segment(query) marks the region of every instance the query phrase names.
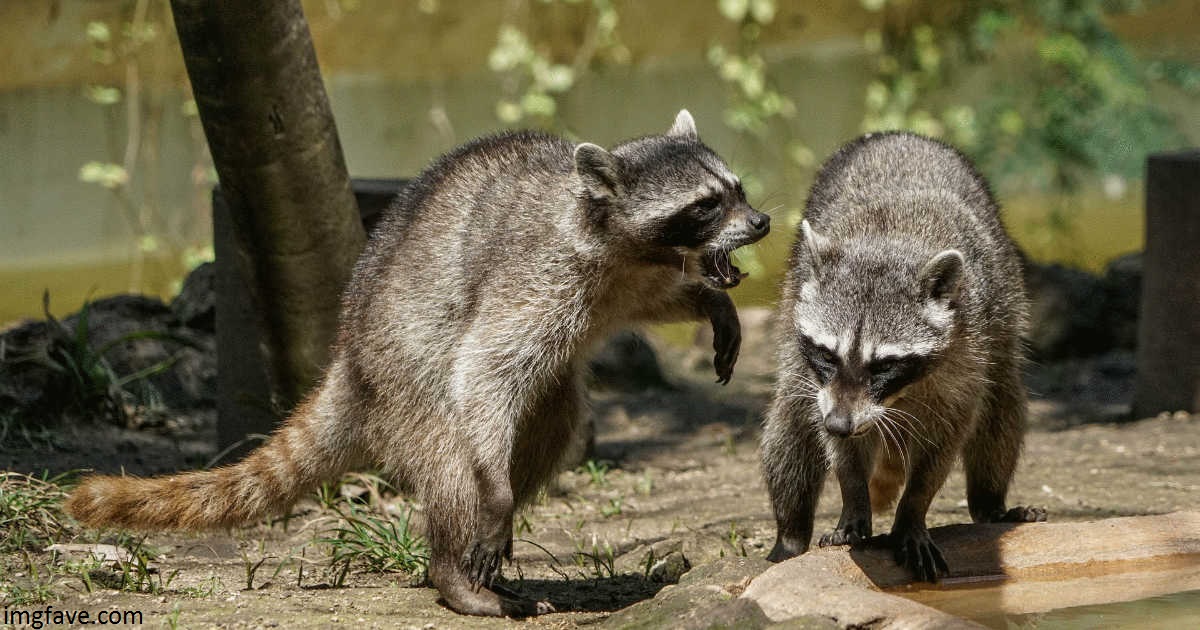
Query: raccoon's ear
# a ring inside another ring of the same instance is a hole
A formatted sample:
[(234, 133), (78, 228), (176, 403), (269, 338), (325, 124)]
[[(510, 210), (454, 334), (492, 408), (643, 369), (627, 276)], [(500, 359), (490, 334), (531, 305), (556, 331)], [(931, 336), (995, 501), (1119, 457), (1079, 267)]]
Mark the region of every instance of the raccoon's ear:
[(621, 179), (619, 158), (599, 146), (589, 143), (582, 143), (575, 147), (574, 155), (576, 171), (580, 178), (588, 194), (594, 198), (620, 198), (624, 193), (624, 187)]
[(695, 140), (699, 140), (698, 134), (694, 120), (689, 111), (685, 109), (681, 109), (677, 115), (672, 126), (668, 131), (666, 135), (687, 138)]
[(940, 303), (949, 308), (954, 307), (960, 291), (964, 261), (963, 253), (955, 249), (950, 249), (941, 252), (932, 257), (919, 272), (918, 283), (927, 299)]
[(815, 231), (806, 219), (801, 222), (801, 229), (803, 244), (807, 252), (814, 272), (819, 272), (822, 265), (822, 255), (830, 249), (830, 240), (825, 236)]

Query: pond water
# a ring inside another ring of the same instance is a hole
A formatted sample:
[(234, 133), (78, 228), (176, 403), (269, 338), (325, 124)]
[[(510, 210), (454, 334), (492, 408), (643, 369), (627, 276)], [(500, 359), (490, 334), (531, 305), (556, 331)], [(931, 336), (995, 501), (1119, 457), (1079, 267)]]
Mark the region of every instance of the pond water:
[(1200, 590), (1196, 590), (1159, 596), (1127, 602), (1072, 607), (1054, 610), (1048, 612), (975, 618), (981, 623), (996, 628), (1026, 628), (1044, 630), (1089, 630), (1102, 628), (1177, 629), (1200, 627)]
[(1186, 555), (1158, 557), (1150, 561), (1118, 561), (1114, 563), (1083, 563), (1067, 565), (1046, 565), (1025, 576), (947, 579), (938, 585), (911, 585), (890, 592), (957, 616), (970, 619), (993, 628), (1077, 629), (1107, 628), (1200, 628), (1200, 556)]

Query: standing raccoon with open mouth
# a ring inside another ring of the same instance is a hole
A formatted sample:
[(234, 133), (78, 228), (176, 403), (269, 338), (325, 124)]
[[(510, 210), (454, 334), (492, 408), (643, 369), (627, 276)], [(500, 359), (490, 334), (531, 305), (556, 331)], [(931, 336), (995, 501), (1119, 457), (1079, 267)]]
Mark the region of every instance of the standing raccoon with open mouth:
[(477, 139), (438, 159), (404, 189), (362, 254), (344, 296), (338, 336), (323, 380), (267, 442), (240, 463), (214, 470), (149, 479), (96, 476), (86, 478), (70, 496), (65, 509), (84, 525), (156, 529), (198, 529), (232, 526), (280, 512), (320, 483), (354, 469), (376, 468), (424, 501), (431, 550), (429, 577), (449, 606), (462, 614), (524, 616), (552, 610), (549, 604), (521, 598), (492, 583), (504, 558), (512, 554), (513, 515), (557, 472), (585, 410), (581, 378), (589, 349), (615, 330), (639, 322), (708, 319), (714, 328), (715, 367), (719, 382), (730, 380), (740, 345), (740, 327), (734, 305), (724, 290), (737, 285), (743, 275), (729, 260), (730, 251), (766, 236), (770, 218), (749, 206), (737, 177), (699, 138), (691, 114), (681, 110), (669, 132), (624, 142), (611, 150), (533, 132), (513, 132)]
[(779, 373), (762, 440), (764, 472), (779, 531), (769, 560), (780, 561), (808, 550), (817, 502), (828, 468), (835, 470), (843, 501), (837, 528), (821, 537), (820, 546), (857, 543), (872, 536), (872, 512), (886, 509), (904, 485), (889, 538), (897, 560), (922, 580), (932, 581), (950, 569), (926, 530), (926, 512), (960, 452), (965, 466), (969, 512), (975, 522), (1046, 520), (1044, 509), (1005, 506), (1006, 495), (1021, 450), (1026, 423), (1026, 401), (1020, 373), (1026, 304), (1019, 257), (998, 216), (998, 209), (984, 180), (965, 157), (949, 146), (909, 133), (869, 134), (845, 146), (826, 162), (812, 187), (803, 223), (792, 250), (778, 315)]

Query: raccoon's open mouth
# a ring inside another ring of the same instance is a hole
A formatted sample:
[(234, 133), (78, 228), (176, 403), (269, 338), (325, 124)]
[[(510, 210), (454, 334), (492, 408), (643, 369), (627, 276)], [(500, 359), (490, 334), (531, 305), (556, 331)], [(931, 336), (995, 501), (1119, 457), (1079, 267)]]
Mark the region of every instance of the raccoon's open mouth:
[(720, 289), (729, 289), (737, 286), (741, 280), (750, 274), (743, 272), (732, 263), (729, 254), (730, 250), (723, 248), (705, 250), (700, 259), (702, 275), (714, 286)]

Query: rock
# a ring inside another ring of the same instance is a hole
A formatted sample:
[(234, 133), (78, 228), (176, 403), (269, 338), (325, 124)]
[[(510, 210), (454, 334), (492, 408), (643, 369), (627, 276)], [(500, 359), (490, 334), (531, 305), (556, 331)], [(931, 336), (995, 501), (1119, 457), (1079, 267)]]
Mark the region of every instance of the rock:
[(891, 550), (879, 544), (884, 538), (878, 537), (861, 546), (817, 549), (776, 565), (754, 578), (741, 597), (755, 602), (772, 621), (783, 622), (796, 616), (832, 618), (842, 627), (891, 627), (952, 628), (980, 626), (919, 602), (975, 614), (986, 614), (998, 606), (1001, 613), (1024, 614), (1074, 606), (1129, 600), (1200, 588), (1200, 575), (1195, 570), (1194, 557), (1200, 550), (1200, 512), (1178, 512), (1174, 514), (1106, 519), (1092, 522), (952, 525), (934, 528), (929, 533), (942, 550), (952, 571), (945, 581), (978, 581), (981, 576), (1004, 576), (981, 591), (946, 589), (906, 590), (907, 598), (882, 591), (910, 585), (911, 575), (894, 562)]
[(679, 550), (671, 553), (653, 563), (648, 572), (649, 579), (654, 582), (674, 584), (693, 567), (690, 562)]
[(48, 416), (56, 401), (54, 393), (59, 378), (64, 376), (44, 363), (49, 343), (48, 323), (43, 321), (26, 321), (0, 335), (0, 408), (20, 421)]
[(1113, 349), (1133, 350), (1136, 346), (1143, 268), (1143, 253), (1137, 252), (1116, 258), (1109, 263), (1102, 280), (1105, 299), (1105, 326), (1111, 336)]
[(213, 262), (205, 262), (194, 269), (184, 281), (180, 292), (171, 303), (170, 307), (182, 325), (215, 334), (216, 313), (215, 268)]
[(155, 297), (137, 295), (119, 295), (91, 302), (86, 308), (59, 321), (29, 322), (0, 335), (0, 405), (23, 423), (45, 424), (70, 414), (84, 417), (103, 416), (122, 422), (129, 420), (128, 409), (180, 410), (211, 406), (215, 398), (216, 369), (214, 341), (211, 332), (182, 325), (174, 312)]
[(638, 333), (626, 330), (618, 333), (609, 338), (590, 360), (591, 386), (598, 389), (607, 389), (625, 392), (637, 392), (649, 389), (671, 389), (670, 385), (663, 373), (653, 347)]
[[(772, 622), (755, 603), (737, 598), (753, 577), (771, 565), (766, 560), (742, 557), (731, 557), (696, 567), (684, 575), (677, 585), (665, 587), (655, 597), (616, 612), (601, 625), (606, 628), (677, 628), (691, 630), (723, 628), (766, 628)], [(837, 628), (827, 620), (813, 618), (810, 625), (796, 625), (795, 628)]]
[(1133, 350), (1136, 344), (1142, 273), (1142, 253), (1133, 253), (1110, 261), (1102, 278), (1083, 271), (1055, 264), (1046, 265), (1025, 261), (1025, 278), (1030, 304), (1030, 328), (1028, 340), (1036, 360), (1049, 360), (1096, 355), (1116, 349)]
[(1030, 305), (1030, 326), (1027, 339), (1035, 360), (1042, 361), (1095, 354), (1112, 347), (1112, 337), (1105, 318), (1106, 294), (1101, 279), (1086, 272), (1056, 264), (1046, 265), (1027, 263), (1025, 277)]
[[(215, 349), (212, 336), (202, 329), (192, 329), (181, 324), (174, 311), (156, 298), (137, 295), (121, 295), (92, 302), (88, 315), (88, 335), (93, 348), (97, 350), (107, 349), (103, 355), (119, 378), (146, 372), (145, 378), (131, 380), (127, 387), (140, 395), (142, 402), (170, 409), (185, 409), (214, 404), (216, 384)], [(78, 314), (63, 320), (68, 327), (73, 328)]]

